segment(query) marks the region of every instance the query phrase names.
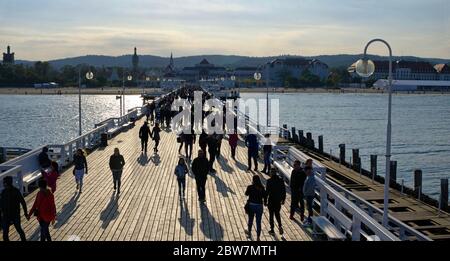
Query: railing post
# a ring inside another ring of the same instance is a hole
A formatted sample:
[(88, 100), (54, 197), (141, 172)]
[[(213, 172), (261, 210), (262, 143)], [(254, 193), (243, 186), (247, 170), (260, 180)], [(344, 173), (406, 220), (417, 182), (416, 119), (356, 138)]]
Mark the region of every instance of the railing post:
[[(320, 189), (320, 215), (322, 216), (326, 216), (328, 202), (327, 193), (324, 185), (322, 185)], [(323, 182), (323, 184), (326, 184), (326, 173), (321, 173), (320, 177)]]
[(361, 222), (361, 221), (357, 216), (353, 216), (352, 223), (352, 241), (360, 241)]

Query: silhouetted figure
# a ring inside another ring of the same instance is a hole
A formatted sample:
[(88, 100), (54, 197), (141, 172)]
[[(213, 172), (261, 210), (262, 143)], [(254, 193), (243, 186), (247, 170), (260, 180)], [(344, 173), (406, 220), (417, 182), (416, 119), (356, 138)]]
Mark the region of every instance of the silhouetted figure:
[(40, 226), (40, 241), (52, 241), (49, 230), (50, 222), (54, 225), (56, 217), (56, 209), (54, 197), (53, 193), (47, 188), (47, 181), (43, 180), (38, 181), (39, 191), (37, 194), (36, 198), (32, 207), (28, 215), (28, 219), (32, 215), (36, 216)]
[(217, 144), (218, 146), (217, 140), (215, 132), (213, 135), (209, 135), (207, 140), (209, 156), (209, 171), (212, 172), (216, 172), (216, 171), (213, 167), (217, 154)]
[(304, 201), (303, 188), (306, 177), (305, 171), (301, 168), (300, 161), (296, 160), (294, 163), (294, 167), (291, 173), (290, 183), (291, 195), (290, 219), (293, 220), (296, 211), (299, 207), (300, 203), (300, 213), (301, 221), (304, 222), (304, 214), (305, 206)]
[(205, 154), (203, 150), (199, 150), (198, 153), (198, 157), (192, 161), (192, 171), (195, 177), (196, 182), (199, 201), (204, 202), (205, 202), (205, 187), (207, 179), (207, 176), (209, 172), (209, 163), (205, 156)]
[(51, 161), (47, 153), (48, 153), (48, 149), (47, 147), (43, 147), (42, 151), (38, 156), (39, 163), (41, 168), (44, 169), (46, 169), (50, 167), (51, 165)]
[(306, 226), (311, 225), (312, 221), (311, 217), (313, 216), (313, 203), (315, 195), (315, 186), (316, 186), (314, 174), (312, 170), (312, 167), (308, 166), (305, 167), (306, 178), (303, 189), (304, 196), (306, 200), (306, 204), (308, 212), (308, 217), (305, 223), (303, 224)]
[(158, 151), (158, 147), (160, 140), (160, 134), (161, 130), (159, 126), (159, 123), (156, 123), (154, 128), (153, 129), (152, 134), (151, 134), (153, 139), (155, 143), (154, 148), (154, 153), (157, 153)]
[(238, 139), (238, 135), (236, 134), (229, 134), (228, 140), (230, 147), (232, 159), (236, 160), (236, 151)]
[(194, 135), (193, 132), (190, 134), (185, 134), (183, 135), (184, 137), (185, 155), (187, 159), (191, 160), (192, 155), (193, 145), (195, 142), (196, 138), (195, 133)]
[(267, 194), (265, 189), (258, 175), (253, 175), (252, 185), (248, 186), (246, 190), (245, 195), (249, 197), (247, 202), (248, 206), (248, 229), (246, 232), (248, 237), (251, 238), (251, 233), (253, 222), (256, 216), (256, 223), (257, 241), (260, 241), (261, 229), (261, 224), (263, 212), (263, 204), (266, 200)]
[(46, 171), (47, 170), (42, 170), (42, 176), (46, 181), (51, 190), (52, 193), (55, 193), (56, 189), (57, 180), (59, 177), (59, 168), (58, 164), (54, 161), (52, 161), (51, 164), (50, 170)]
[(114, 154), (110, 156), (109, 165), (112, 172), (114, 188), (115, 192), (117, 187), (117, 194), (120, 194), (121, 183), (121, 179), (125, 162), (123, 155), (121, 155), (119, 150), (120, 149), (116, 148), (114, 150)]
[(216, 135), (217, 143), (217, 150), (216, 157), (220, 157), (221, 155), (221, 147), (223, 138), (223, 134), (218, 134)]
[(186, 197), (185, 196), (186, 179), (186, 175), (188, 172), (188, 171), (187, 167), (183, 158), (180, 158), (174, 172), (175, 176), (176, 174), (178, 184), (180, 201), (181, 200)]
[(257, 138), (255, 134), (249, 134), (246, 136), (245, 143), (248, 149), (248, 169), (246, 170), (250, 171), (252, 167), (252, 163), (251, 160), (253, 159), (255, 167), (254, 170), (257, 171), (258, 171), (258, 161), (257, 163), (259, 145), (258, 142)]
[(266, 205), (268, 206), (269, 214), (270, 234), (274, 234), (274, 215), (277, 221), (280, 234), (283, 235), (284, 231), (283, 230), (280, 214), (281, 206), (284, 204), (286, 196), (286, 192), (283, 179), (278, 176), (276, 169), (270, 169), (270, 177), (267, 182), (266, 186), (267, 194), (268, 195)]
[(76, 184), (77, 184), (76, 189), (79, 190), (79, 193), (82, 193), (83, 179), (85, 174), (88, 174), (88, 169), (86, 157), (84, 155), (83, 151), (79, 148), (74, 156), (74, 173)]
[(199, 137), (199, 145), (202, 150), (206, 153), (207, 152), (206, 148), (207, 149), (208, 140), (208, 136), (204, 130), (202, 130), (202, 132)]
[(270, 170), (271, 166), (271, 159), (270, 159), (272, 151), (272, 146), (270, 138), (270, 134), (266, 134), (265, 136), (265, 140), (263, 148), (264, 162), (264, 167), (262, 171), (264, 173), (268, 174)]
[(184, 131), (182, 131), (177, 137), (177, 142), (180, 143), (179, 150), (178, 148), (178, 153), (181, 154), (181, 152), (184, 142)]
[(20, 210), (20, 206), (22, 206), (25, 215), (28, 219), (27, 205), (21, 193), (18, 189), (13, 186), (13, 179), (11, 176), (3, 177), (3, 182), (4, 188), (0, 195), (0, 209), (1, 219), (3, 234), (3, 241), (9, 241), (9, 228), (12, 223), (20, 237), (21, 241), (26, 241), (25, 234), (21, 226)]
[(145, 154), (146, 152), (147, 154), (148, 140), (150, 135), (151, 137), (151, 132), (147, 122), (144, 122), (144, 123), (141, 127), (139, 131), (139, 137), (141, 140), (141, 152), (143, 152), (145, 148)]

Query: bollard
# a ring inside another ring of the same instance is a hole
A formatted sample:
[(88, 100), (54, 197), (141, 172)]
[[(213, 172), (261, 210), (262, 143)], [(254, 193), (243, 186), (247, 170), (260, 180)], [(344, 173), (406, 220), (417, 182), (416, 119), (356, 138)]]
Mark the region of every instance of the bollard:
[(307, 132), (306, 135), (306, 146), (309, 148), (314, 148), (313, 142), (312, 139), (312, 134), (311, 132)]
[(286, 138), (287, 134), (287, 127), (288, 129), (287, 124), (283, 124), (283, 136), (281, 137)]
[(370, 155), (371, 168), (372, 180), (373, 182), (374, 180), (374, 179), (377, 174), (377, 155)]
[(296, 133), (296, 128), (294, 127), (291, 128), (292, 132), (292, 139), (294, 142), (298, 142), (298, 137)]
[(320, 153), (323, 153), (324, 149), (323, 151), (323, 135), (319, 135), (321, 136), (318, 136), (318, 144), (319, 142), (318, 146), (319, 146), (318, 148)]
[(448, 183), (448, 179), (446, 178), (442, 179), (441, 178), (441, 183), (440, 208), (442, 210), (446, 210), (448, 207), (448, 187), (449, 189)]
[(298, 130), (298, 135), (299, 143), (300, 145), (304, 145), (304, 141), (303, 130)]
[(397, 161), (391, 161), (390, 164), (390, 181), (394, 183), (395, 185), (397, 178)]
[(422, 186), (422, 170), (418, 169), (417, 168), (414, 172), (414, 190), (417, 196), (419, 196), (421, 194), (421, 190), (420, 189)]
[(345, 164), (345, 144), (341, 144), (339, 145), (340, 151), (340, 155), (339, 160), (340, 164)]
[(353, 160), (352, 165), (353, 163), (353, 168), (356, 172), (357, 171), (360, 169), (359, 162), (360, 161), (359, 154), (359, 149), (352, 149), (352, 156)]

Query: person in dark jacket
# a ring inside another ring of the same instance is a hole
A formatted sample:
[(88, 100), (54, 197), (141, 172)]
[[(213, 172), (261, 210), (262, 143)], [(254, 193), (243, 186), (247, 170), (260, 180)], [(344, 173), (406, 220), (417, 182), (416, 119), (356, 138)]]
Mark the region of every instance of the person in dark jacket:
[(115, 192), (117, 187), (117, 194), (120, 194), (121, 180), (123, 169), (125, 162), (123, 155), (121, 155), (119, 150), (120, 149), (116, 148), (114, 150), (114, 154), (110, 156), (109, 165), (112, 172), (113, 178), (114, 188)]
[(151, 132), (147, 122), (144, 122), (144, 123), (141, 127), (139, 131), (139, 137), (141, 140), (141, 152), (143, 152), (145, 148), (145, 154), (146, 152), (147, 154), (147, 149), (149, 136), (151, 136)]
[(208, 136), (208, 142), (207, 140), (208, 145), (209, 159), (209, 171), (212, 172), (216, 172), (216, 171), (213, 167), (215, 160), (217, 156), (217, 147), (218, 143), (217, 140), (217, 136), (214, 132), (214, 134)]
[(267, 182), (266, 188), (268, 197), (265, 203), (268, 208), (269, 212), (269, 223), (271, 228), (269, 232), (270, 234), (274, 234), (274, 215), (278, 224), (280, 235), (283, 235), (284, 231), (283, 230), (280, 214), (281, 206), (284, 204), (286, 196), (286, 192), (284, 183), (283, 179), (278, 176), (276, 169), (270, 169), (270, 177)]
[(202, 132), (199, 137), (199, 145), (202, 150), (206, 153), (207, 150), (208, 136), (204, 130), (202, 130)]
[(184, 134), (185, 153), (186, 158), (189, 160), (191, 160), (192, 156), (193, 144), (195, 144), (196, 137), (194, 133), (193, 135), (193, 131), (192, 129), (190, 134)]
[(306, 179), (303, 188), (303, 192), (306, 202), (306, 204), (308, 212), (308, 217), (303, 225), (308, 226), (312, 224), (313, 209), (313, 205), (315, 193), (315, 187), (316, 185), (315, 180), (315, 176), (312, 167), (308, 166), (305, 167)]
[(46, 169), (50, 167), (51, 165), (51, 161), (47, 153), (49, 148), (45, 147), (42, 150), (42, 151), (38, 156), (39, 163), (41, 168), (44, 169)]
[(84, 155), (83, 150), (80, 149), (79, 148), (74, 156), (74, 173), (76, 184), (77, 184), (76, 189), (79, 190), (79, 193), (82, 193), (83, 179), (85, 174), (88, 174), (88, 169), (86, 157)]
[(254, 175), (252, 181), (252, 185), (248, 186), (246, 190), (245, 195), (249, 197), (247, 202), (248, 206), (248, 229), (246, 233), (249, 238), (251, 238), (251, 233), (253, 222), (256, 216), (256, 223), (257, 241), (260, 241), (261, 230), (261, 226), (263, 211), (263, 203), (266, 201), (267, 195), (266, 191), (258, 175)]
[(202, 149), (198, 151), (198, 156), (197, 158), (193, 160), (192, 167), (192, 171), (195, 177), (196, 182), (199, 201), (204, 202), (205, 202), (205, 187), (207, 179), (207, 176), (209, 172), (209, 163), (205, 156), (205, 154)]
[(304, 217), (305, 205), (304, 201), (303, 188), (306, 177), (305, 171), (301, 168), (300, 161), (296, 160), (294, 163), (294, 167), (291, 173), (290, 186), (291, 194), (290, 220), (294, 220), (294, 215), (300, 204), (300, 218), (303, 223)]
[(13, 224), (20, 237), (21, 241), (26, 241), (26, 237), (21, 225), (20, 210), (20, 206), (22, 206), (24, 212), (25, 217), (29, 220), (26, 203), (21, 193), (18, 189), (13, 186), (13, 177), (8, 176), (3, 178), (3, 182), (4, 188), (0, 195), (0, 211), (3, 234), (3, 241), (9, 241), (9, 228), (11, 224)]
[(245, 143), (248, 149), (248, 167), (247, 171), (250, 171), (252, 166), (251, 160), (253, 159), (255, 167), (254, 171), (258, 171), (258, 161), (257, 163), (258, 152), (259, 146), (257, 138), (255, 134), (251, 134), (251, 133), (247, 135), (245, 139)]
[(160, 139), (160, 134), (161, 130), (159, 126), (159, 123), (156, 123), (151, 134), (152, 137), (155, 143), (154, 146), (154, 153), (157, 153), (158, 151), (158, 147), (161, 137)]
[(264, 160), (264, 167), (262, 171), (263, 173), (268, 174), (271, 168), (270, 163), (271, 165), (270, 159), (272, 151), (272, 143), (270, 139), (270, 134), (266, 134), (263, 148)]

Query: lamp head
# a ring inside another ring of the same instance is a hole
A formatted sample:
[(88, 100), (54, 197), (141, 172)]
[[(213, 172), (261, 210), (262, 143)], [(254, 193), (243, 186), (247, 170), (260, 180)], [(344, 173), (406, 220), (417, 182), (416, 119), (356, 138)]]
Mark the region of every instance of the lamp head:
[(133, 78), (130, 74), (127, 78), (128, 81), (131, 81)]
[(92, 80), (94, 76), (93, 72), (90, 71), (86, 73), (86, 79), (91, 80)]
[(375, 65), (372, 60), (366, 59), (361, 59), (356, 62), (356, 64), (355, 69), (357, 74), (362, 77), (369, 77), (374, 74), (375, 69)]
[(262, 76), (260, 72), (255, 72), (254, 75), (254, 79), (258, 81), (261, 80), (261, 76)]

